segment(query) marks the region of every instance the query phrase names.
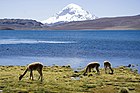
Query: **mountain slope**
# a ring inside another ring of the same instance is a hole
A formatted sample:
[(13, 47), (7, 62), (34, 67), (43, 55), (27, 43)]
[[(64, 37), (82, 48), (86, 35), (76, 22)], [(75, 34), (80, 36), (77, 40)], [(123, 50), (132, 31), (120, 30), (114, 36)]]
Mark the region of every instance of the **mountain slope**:
[(126, 30), (124, 29), (128, 30), (130, 29), (135, 30), (139, 29), (140, 31), (140, 15), (137, 15), (135, 16), (118, 17), (106, 18), (101, 18), (93, 20), (78, 22), (72, 22), (68, 23), (55, 26), (46, 28), (49, 30), (95, 30), (100, 29), (104, 30), (102, 29), (113, 30), (119, 30), (117, 29)]
[(97, 17), (93, 15), (92, 15), (88, 12), (86, 11), (81, 7), (75, 4), (70, 4), (68, 5), (62, 9), (63, 10), (59, 12), (56, 16), (48, 18), (47, 20), (43, 21), (42, 22), (42, 23), (47, 24), (57, 24), (69, 22), (76, 21), (91, 20), (95, 19)]
[(0, 19), (0, 29), (3, 30), (27, 30), (25, 29), (29, 30), (32, 29), (30, 30), (35, 29), (41, 28), (43, 24), (40, 22), (35, 21), (37, 20), (25, 19)]

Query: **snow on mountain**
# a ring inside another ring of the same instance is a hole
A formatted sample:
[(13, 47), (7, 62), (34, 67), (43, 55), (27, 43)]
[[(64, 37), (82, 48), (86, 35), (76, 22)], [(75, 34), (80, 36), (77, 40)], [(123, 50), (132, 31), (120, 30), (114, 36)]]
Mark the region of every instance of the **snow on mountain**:
[(91, 20), (96, 19), (96, 16), (91, 14), (83, 9), (83, 8), (75, 4), (70, 4), (68, 5), (61, 10), (63, 11), (58, 12), (56, 15), (56, 16), (48, 18), (47, 20), (42, 21), (42, 23), (50, 25), (64, 23), (74, 21), (78, 21)]

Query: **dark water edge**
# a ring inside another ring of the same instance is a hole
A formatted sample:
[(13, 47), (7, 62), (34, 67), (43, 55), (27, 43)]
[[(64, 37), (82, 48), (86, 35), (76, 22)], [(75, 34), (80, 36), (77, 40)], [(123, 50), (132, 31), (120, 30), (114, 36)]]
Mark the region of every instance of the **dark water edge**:
[[(100, 64), (100, 68), (103, 68), (103, 61), (105, 60), (109, 60), (112, 64), (113, 67), (125, 66), (129, 66), (127, 65), (131, 64), (135, 67), (130, 67), (135, 70), (136, 68), (140, 74), (140, 68), (139, 59), (134, 59), (118, 58), (119, 59), (113, 58), (108, 59), (104, 58), (92, 58), (94, 59), (90, 58), (92, 59), (76, 58), (71, 58), (55, 57), (22, 57), (24, 56), (20, 57), (19, 56), (17, 57), (1, 57), (0, 60), (1, 60), (0, 62), (3, 62), (0, 65), (5, 66), (25, 66), (31, 63), (32, 62), (41, 62), (45, 65), (43, 66), (51, 66), (56, 65), (61, 66), (65, 65), (63, 66), (69, 65), (75, 70), (80, 69), (84, 69), (89, 62), (99, 62)], [(137, 62), (132, 61), (134, 60)]]
[(35, 61), (39, 61), (43, 63), (45, 65), (71, 65), (72, 68), (84, 68), (89, 62), (98, 61), (101, 65), (102, 68), (103, 66), (103, 62), (104, 60), (108, 60), (112, 63), (113, 67), (116, 67), (122, 65), (134, 64), (136, 69), (137, 68), (138, 68), (140, 72), (140, 32), (139, 30), (117, 31), (119, 30), (112, 31), (108, 30), (102, 31), (13, 31), (2, 31), (1, 29), (0, 34), (0, 65), (26, 65), (30, 63)]

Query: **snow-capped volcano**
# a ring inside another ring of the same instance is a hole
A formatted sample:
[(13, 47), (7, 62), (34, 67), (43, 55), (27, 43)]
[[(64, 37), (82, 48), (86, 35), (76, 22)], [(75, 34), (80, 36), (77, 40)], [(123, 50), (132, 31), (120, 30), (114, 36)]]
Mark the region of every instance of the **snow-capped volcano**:
[(91, 20), (96, 19), (96, 16), (91, 14), (83, 9), (83, 8), (75, 4), (70, 4), (68, 5), (61, 10), (63, 11), (58, 12), (56, 15), (56, 16), (48, 18), (47, 20), (42, 21), (42, 23), (51, 25), (56, 24), (64, 23), (67, 22), (76, 21)]

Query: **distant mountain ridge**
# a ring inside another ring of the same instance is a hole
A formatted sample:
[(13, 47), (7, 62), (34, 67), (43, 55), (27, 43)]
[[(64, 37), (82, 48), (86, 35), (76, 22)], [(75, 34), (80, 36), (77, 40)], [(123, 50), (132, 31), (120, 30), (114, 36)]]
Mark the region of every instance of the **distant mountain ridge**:
[(0, 29), (5, 30), (12, 30), (16, 29), (14, 30), (18, 29), (22, 30), (27, 29), (32, 29), (41, 28), (43, 24), (40, 22), (35, 21), (37, 20), (25, 19), (0, 19)]
[(60, 24), (54, 26), (42, 25), (44, 24), (35, 20), (27, 19), (0, 19), (0, 30), (140, 30), (140, 15), (135, 15), (137, 16), (129, 16), (117, 17), (101, 18), (100, 18), (93, 20), (79, 21), (66, 23)]
[(81, 21), (88, 20), (92, 20), (98, 18), (96, 16), (91, 14), (87, 11), (83, 9), (83, 8), (78, 5), (71, 3), (73, 4), (70, 4), (65, 7), (58, 13), (54, 16), (49, 18), (46, 20), (42, 21), (42, 23), (50, 25), (53, 25), (65, 23), (75, 21)]

